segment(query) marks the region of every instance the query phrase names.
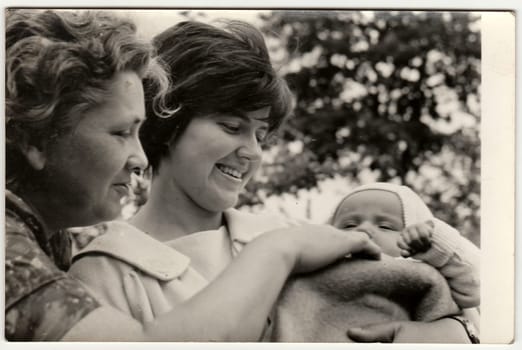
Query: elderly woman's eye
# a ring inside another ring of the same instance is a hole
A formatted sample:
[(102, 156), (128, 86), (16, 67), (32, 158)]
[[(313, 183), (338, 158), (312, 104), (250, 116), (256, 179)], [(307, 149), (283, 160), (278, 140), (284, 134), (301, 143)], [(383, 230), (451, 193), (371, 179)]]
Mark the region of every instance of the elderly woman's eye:
[(114, 131), (112, 134), (116, 136), (122, 137), (126, 137), (131, 136), (133, 132), (132, 129), (126, 129), (122, 130)]

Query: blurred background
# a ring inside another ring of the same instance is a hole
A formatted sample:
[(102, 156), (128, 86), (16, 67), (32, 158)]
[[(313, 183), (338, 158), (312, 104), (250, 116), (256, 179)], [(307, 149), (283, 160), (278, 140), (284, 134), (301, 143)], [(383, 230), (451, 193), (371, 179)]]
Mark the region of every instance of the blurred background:
[[(375, 181), (385, 181), (410, 186), (422, 197), (437, 217), (450, 224), (480, 247), (480, 131), (481, 41), (480, 14), (469, 12), (304, 11), (217, 10), (213, 11), (134, 10), (121, 12), (136, 21), (140, 33), (148, 38), (184, 19), (207, 21), (225, 17), (246, 20), (256, 25), (265, 35), (274, 65), (287, 80), (296, 97), (294, 116), (284, 126), (278, 138), (265, 149), (264, 164), (241, 198), (239, 205), (242, 210), (278, 212), (295, 218), (303, 218), (319, 223), (326, 222), (343, 196), (357, 185)], [(133, 209), (129, 207), (126, 215), (132, 215)]]

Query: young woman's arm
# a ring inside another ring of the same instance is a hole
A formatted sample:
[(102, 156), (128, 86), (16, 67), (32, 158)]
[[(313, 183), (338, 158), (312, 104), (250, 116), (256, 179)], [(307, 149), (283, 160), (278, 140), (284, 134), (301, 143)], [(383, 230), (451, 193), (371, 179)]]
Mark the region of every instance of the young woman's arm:
[(121, 313), (103, 308), (96, 310), (86, 317), (65, 336), (64, 340), (109, 340), (186, 341), (255, 341), (259, 339), (267, 317), (287, 277), (292, 273), (308, 272), (326, 265), (348, 254), (361, 252), (368, 256), (377, 258), (380, 254), (380, 249), (363, 234), (359, 236), (346, 234), (332, 227), (324, 225), (304, 225), (270, 232), (260, 236), (245, 247), (236, 259), (207, 287), (190, 299), (176, 306), (170, 311), (149, 323), (142, 325), (129, 318), (124, 318)]

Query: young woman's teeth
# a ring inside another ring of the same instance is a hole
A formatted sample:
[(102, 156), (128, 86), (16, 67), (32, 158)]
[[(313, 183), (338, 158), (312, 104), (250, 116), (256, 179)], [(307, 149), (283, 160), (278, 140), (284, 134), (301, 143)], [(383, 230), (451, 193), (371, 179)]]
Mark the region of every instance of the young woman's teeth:
[(242, 173), (232, 168), (222, 165), (217, 165), (218, 168), (224, 173), (235, 178), (240, 179), (242, 178)]

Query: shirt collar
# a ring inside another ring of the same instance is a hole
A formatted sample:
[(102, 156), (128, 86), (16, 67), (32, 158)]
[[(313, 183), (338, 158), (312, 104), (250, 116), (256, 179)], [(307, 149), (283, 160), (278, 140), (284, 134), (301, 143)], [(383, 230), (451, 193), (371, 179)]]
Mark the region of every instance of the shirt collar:
[(250, 213), (234, 209), (227, 209), (224, 213), (227, 226), (232, 242), (238, 242), (242, 244), (247, 244), (262, 233), (280, 228), (283, 228), (299, 224), (298, 223), (277, 215), (267, 214), (258, 214)]
[(186, 271), (190, 263), (190, 258), (161, 242), (153, 238), (129, 223), (122, 221), (115, 221), (107, 223), (107, 232), (93, 240), (82, 250), (75, 255), (75, 260), (84, 255), (91, 253), (100, 253), (111, 256), (128, 264), (153, 277), (163, 281), (168, 281), (178, 277)]

